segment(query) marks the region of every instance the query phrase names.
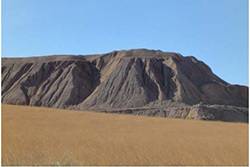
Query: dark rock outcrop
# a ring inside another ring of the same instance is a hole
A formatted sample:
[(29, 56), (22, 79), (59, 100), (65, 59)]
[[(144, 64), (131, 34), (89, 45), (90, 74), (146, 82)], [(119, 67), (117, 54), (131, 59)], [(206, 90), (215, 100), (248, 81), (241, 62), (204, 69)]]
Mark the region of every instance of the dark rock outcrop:
[[(206, 109), (196, 110), (198, 114), (191, 118), (198, 119), (206, 119), (228, 121), (239, 121), (247, 122), (248, 112), (243, 111), (242, 107), (248, 109), (248, 87), (236, 85), (232, 85), (224, 81), (214, 74), (210, 68), (204, 63), (191, 56), (186, 58), (177, 53), (166, 52), (142, 49), (115, 51), (105, 54), (85, 56), (73, 56), (69, 55), (22, 58), (2, 58), (2, 102), (9, 104), (40, 106), (81, 110), (90, 110), (120, 113), (126, 113), (138, 115), (173, 117), (187, 118), (190, 111), (195, 109), (195, 105), (201, 103), (206, 104)], [(137, 110), (143, 107), (143, 110)]]

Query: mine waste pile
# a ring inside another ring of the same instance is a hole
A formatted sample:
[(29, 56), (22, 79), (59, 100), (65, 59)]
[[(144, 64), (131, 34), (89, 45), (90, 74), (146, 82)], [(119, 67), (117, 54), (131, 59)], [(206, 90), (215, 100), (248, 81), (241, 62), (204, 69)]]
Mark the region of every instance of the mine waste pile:
[(168, 52), (163, 52), (159, 50), (136, 49), (128, 50), (114, 51), (106, 54), (90, 55), (85, 56), (81, 55), (58, 55), (23, 58), (2, 58), (2, 103), (7, 104), (49, 107), (85, 111), (90, 111), (112, 113), (120, 113), (137, 115), (192, 119), (223, 121), (236, 122), (248, 122), (248, 86), (232, 85), (226, 82), (214, 74), (206, 64), (192, 56), (185, 57), (178, 53)]

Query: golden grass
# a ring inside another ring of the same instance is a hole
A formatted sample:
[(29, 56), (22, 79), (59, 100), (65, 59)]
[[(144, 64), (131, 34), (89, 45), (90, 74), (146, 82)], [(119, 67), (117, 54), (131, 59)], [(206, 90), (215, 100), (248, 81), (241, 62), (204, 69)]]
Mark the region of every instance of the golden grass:
[(6, 105), (2, 105), (2, 165), (248, 165), (248, 124), (236, 123), (213, 122), (149, 117), (141, 117), (137, 116), (74, 111), (32, 107), (26, 107)]

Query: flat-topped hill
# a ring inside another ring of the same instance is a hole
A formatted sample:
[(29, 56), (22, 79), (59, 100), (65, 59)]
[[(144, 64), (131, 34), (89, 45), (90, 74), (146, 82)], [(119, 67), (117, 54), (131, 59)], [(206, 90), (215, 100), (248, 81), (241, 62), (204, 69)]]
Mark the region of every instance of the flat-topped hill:
[[(2, 58), (2, 103), (13, 104), (62, 108), (81, 110), (92, 110), (108, 112), (112, 111), (137, 114), (149, 115), (181, 117), (185, 118), (189, 115), (194, 118), (201, 119), (229, 120), (224, 118), (229, 115), (231, 121), (244, 117), (246, 121), (248, 117), (248, 98), (248, 87), (229, 84), (214, 74), (210, 68), (203, 62), (198, 60), (192, 56), (185, 57), (178, 53), (170, 52), (163, 52), (158, 50), (136, 49), (128, 50), (114, 51), (110, 53), (84, 56), (80, 55), (75, 56), (71, 55), (59, 55), (23, 58)], [(206, 115), (201, 107), (204, 103), (206, 106)], [(193, 106), (199, 104), (197, 110)], [(220, 106), (219, 108), (210, 105)]]

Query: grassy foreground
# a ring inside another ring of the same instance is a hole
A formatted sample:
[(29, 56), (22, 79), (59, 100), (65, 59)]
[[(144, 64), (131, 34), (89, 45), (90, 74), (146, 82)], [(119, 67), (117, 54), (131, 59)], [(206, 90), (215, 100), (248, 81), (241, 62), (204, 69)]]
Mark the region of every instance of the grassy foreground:
[(44, 108), (2, 105), (2, 165), (248, 165), (248, 124), (200, 121), (137, 116), (73, 111)]

